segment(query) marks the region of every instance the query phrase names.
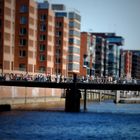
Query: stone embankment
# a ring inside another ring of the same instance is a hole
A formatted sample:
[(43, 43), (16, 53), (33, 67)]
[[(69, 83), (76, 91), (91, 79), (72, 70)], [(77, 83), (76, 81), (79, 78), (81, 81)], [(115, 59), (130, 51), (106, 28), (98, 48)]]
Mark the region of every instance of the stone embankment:
[(59, 111), (64, 110), (65, 106), (65, 101), (66, 100), (62, 99), (58, 101), (50, 101), (46, 102), (42, 103), (44, 102), (40, 103), (34, 103), (20, 104), (16, 104), (11, 106), (12, 111), (13, 110), (28, 111)]
[(123, 103), (134, 104), (139, 104), (140, 102), (140, 97), (138, 98), (133, 98), (135, 97), (131, 98), (121, 98), (119, 102), (119, 103)]
[(12, 104), (7, 103), (3, 104), (0, 104), (0, 112), (7, 111), (15, 110), (22, 111), (64, 111), (65, 107), (65, 99), (63, 98), (57, 97), (59, 98), (52, 98), (52, 99), (50, 98), (48, 99), (44, 102), (40, 101), (42, 102), (38, 102), (39, 100), (35, 102), (32, 102), (28, 101), (27, 103), (23, 103), (18, 101), (19, 102), (15, 102)]

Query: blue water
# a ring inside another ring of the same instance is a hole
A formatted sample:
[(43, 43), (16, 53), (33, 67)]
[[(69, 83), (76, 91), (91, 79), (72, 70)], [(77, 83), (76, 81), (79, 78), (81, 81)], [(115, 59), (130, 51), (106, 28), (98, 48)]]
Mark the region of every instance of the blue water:
[(67, 113), (63, 112), (31, 111), (30, 112), (24, 111), (25, 112), (17, 111), (5, 112), (0, 114), (0, 140), (95, 140), (105, 140), (109, 139), (114, 140), (140, 140), (140, 104), (121, 104), (117, 105), (110, 102), (104, 103), (88, 103), (88, 112), (72, 113)]

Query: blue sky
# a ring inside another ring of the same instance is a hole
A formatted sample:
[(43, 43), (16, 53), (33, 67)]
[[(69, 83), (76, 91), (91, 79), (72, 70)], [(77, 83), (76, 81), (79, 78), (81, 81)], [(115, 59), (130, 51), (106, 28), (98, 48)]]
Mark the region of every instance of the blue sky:
[[(67, 8), (71, 8), (76, 9), (81, 12), (80, 13), (82, 18), (81, 25), (81, 31), (94, 32), (116, 32), (117, 35), (122, 36), (123, 36), (125, 40), (124, 49), (136, 49), (140, 50), (140, 0), (47, 0), (51, 3), (61, 3), (65, 4)], [(42, 0), (37, 0), (40, 1), (44, 1)]]

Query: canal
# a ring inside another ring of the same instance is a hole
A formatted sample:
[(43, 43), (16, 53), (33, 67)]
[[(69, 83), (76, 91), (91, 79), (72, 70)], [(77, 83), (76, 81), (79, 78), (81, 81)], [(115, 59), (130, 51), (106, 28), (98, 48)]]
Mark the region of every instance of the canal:
[[(115, 104), (110, 101), (106, 102), (98, 103), (93, 103), (91, 102), (87, 104), (87, 108), (88, 108), (87, 112), (73, 113), (66, 113), (62, 111), (23, 111), (16, 111), (6, 112), (0, 113), (0, 140), (95, 140), (108, 140), (106, 139), (117, 140), (124, 139), (131, 140), (140, 140), (140, 104)], [(81, 105), (81, 109), (83, 108)]]

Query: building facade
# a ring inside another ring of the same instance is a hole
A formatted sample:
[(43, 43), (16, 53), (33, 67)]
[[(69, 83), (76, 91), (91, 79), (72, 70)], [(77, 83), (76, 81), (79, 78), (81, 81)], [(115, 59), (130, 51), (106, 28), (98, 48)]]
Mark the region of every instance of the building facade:
[(71, 76), (72, 76), (74, 72), (75, 73), (79, 74), (80, 70), (80, 35), (81, 21), (81, 17), (78, 11), (72, 10), (74, 11), (67, 11), (65, 5), (61, 4), (52, 4), (52, 8), (55, 12), (56, 13), (56, 17), (64, 17), (69, 19), (69, 23), (68, 21), (69, 27), (68, 33), (69, 32), (68, 38), (69, 36), (68, 45), (68, 56), (67, 54), (68, 64), (67, 68), (68, 70), (68, 75)]
[(55, 15), (53, 11), (49, 8), (49, 3), (47, 2), (43, 2), (45, 3), (38, 3), (38, 34), (37, 38), (38, 42), (37, 49), (37, 63), (36, 72), (49, 74), (53, 74), (54, 68), (54, 54), (55, 38)]
[(125, 76), (125, 54), (123, 49), (121, 49), (120, 52), (120, 60), (119, 64), (120, 66), (119, 77), (124, 78)]
[(94, 33), (80, 32), (81, 24), (81, 17), (79, 12), (75, 10), (68, 11), (64, 4), (54, 4), (50, 5), (47, 1), (41, 2), (43, 3), (38, 3), (33, 0), (26, 0), (22, 1), (16, 0), (1, 0), (0, 3), (0, 54), (0, 71), (3, 73), (12, 73), (10, 72), (19, 73), (17, 72), (23, 73), (23, 72), (32, 74), (36, 73), (53, 74), (57, 75), (60, 74), (67, 76), (73, 76), (74, 73), (85, 76), (87, 75), (94, 76), (103, 77), (110, 76), (115, 78), (119, 76), (119, 72), (120, 66), (119, 62), (120, 53), (119, 49), (123, 44), (123, 38), (120, 36), (118, 36), (114, 33)]
[(80, 54), (80, 75), (83, 76), (94, 76), (95, 68), (94, 70), (95, 60), (95, 51), (96, 37), (87, 32), (81, 32), (81, 39)]
[(124, 78), (130, 79), (131, 78), (132, 68), (132, 52), (129, 50), (121, 50), (120, 52), (120, 56), (121, 62), (120, 60), (121, 65), (120, 63), (121, 67), (120, 69), (121, 73), (121, 77), (126, 77)]
[(68, 12), (66, 16), (60, 16), (54, 12), (56, 11), (51, 9), (51, 5), (46, 1), (42, 2), (43, 3), (38, 3), (33, 0), (26, 0), (22, 1), (16, 0), (1, 0), (0, 3), (0, 45), (1, 49), (0, 50), (0, 73), (27, 73), (31, 74), (35, 73), (56, 74), (68, 75), (68, 55), (69, 27), (69, 23)]
[(131, 50), (132, 54), (132, 74), (131, 72), (132, 78), (136, 79), (140, 79), (140, 51), (138, 50)]
[(68, 25), (69, 21), (68, 18), (64, 16), (60, 16), (57, 14), (56, 13), (55, 22), (55, 47), (54, 54), (55, 52), (54, 59), (54, 72), (56, 75), (60, 74), (66, 76), (68, 76), (68, 56), (67, 58), (68, 54), (68, 39), (69, 27), (69, 23)]
[(75, 73), (79, 74), (80, 70), (80, 34), (81, 20), (81, 16), (78, 14), (80, 13), (78, 13), (74, 11), (75, 12), (69, 12), (69, 49), (68, 53), (69, 51), (68, 60), (68, 73), (69, 75), (73, 75), (73, 73)]
[(105, 39), (102, 37), (96, 36), (96, 40), (95, 55), (95, 76), (98, 77), (103, 77), (103, 76), (105, 69), (104, 70), (105, 66), (104, 60), (105, 58), (105, 50), (104, 52), (105, 48)]
[(10, 0), (12, 1), (6, 0), (0, 0), (0, 71), (3, 73), (8, 73), (12, 71), (14, 66), (14, 57), (15, 41), (14, 43), (15, 37), (15, 0)]
[(115, 33), (112, 33), (107, 35), (107, 40), (109, 44), (108, 49), (109, 47), (108, 58), (108, 75), (111, 76), (116, 79), (117, 78), (119, 78), (119, 73), (120, 69), (119, 65), (120, 67), (119, 61), (120, 63), (120, 46), (122, 46), (124, 42), (124, 39), (122, 37), (118, 36), (117, 37)]
[(16, 0), (15, 17), (15, 44), (14, 53), (17, 55), (14, 55), (14, 71), (21, 71), (30, 73), (34, 73), (35, 72), (36, 64), (36, 57), (37, 39), (37, 3), (32, 0), (26, 0), (22, 1)]
[[(118, 78), (119, 76), (120, 67), (119, 63), (120, 59), (120, 46), (122, 46), (124, 41), (124, 39), (120, 36), (116, 36), (116, 34), (114, 33), (91, 33), (94, 35), (97, 37), (98, 37), (97, 42), (101, 43), (100, 44), (96, 43), (96, 45), (99, 50), (98, 52), (97, 50), (96, 56), (99, 52), (99, 56), (101, 51), (102, 53), (104, 57), (104, 58), (99, 58), (95, 63), (95, 72), (98, 67), (101, 68), (102, 73), (101, 71), (99, 75), (99, 76), (110, 77), (114, 78)], [(102, 45), (101, 42), (103, 41), (99, 38), (103, 38), (104, 39), (104, 43)], [(99, 62), (101, 63), (101, 64), (99, 66), (97, 62)], [(101, 59), (104, 59), (104, 62), (101, 61), (103, 60)], [(96, 67), (96, 62), (97, 64), (97, 65)], [(102, 65), (101, 65), (102, 64), (103, 63), (104, 64)], [(97, 71), (98, 73), (98, 70)]]

